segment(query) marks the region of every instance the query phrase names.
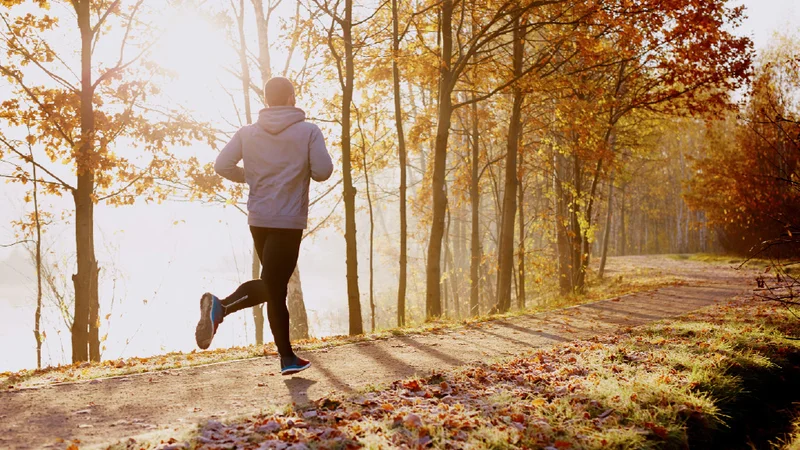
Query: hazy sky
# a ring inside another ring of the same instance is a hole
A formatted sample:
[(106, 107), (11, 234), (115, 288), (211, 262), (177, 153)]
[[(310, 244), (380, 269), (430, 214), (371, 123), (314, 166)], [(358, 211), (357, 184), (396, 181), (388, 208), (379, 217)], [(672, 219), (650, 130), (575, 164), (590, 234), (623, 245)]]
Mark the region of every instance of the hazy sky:
[(774, 33), (778, 31), (782, 32), (787, 31), (797, 34), (800, 27), (800, 0), (744, 0), (738, 3), (746, 5), (748, 18), (743, 25), (741, 32), (750, 36), (754, 41), (757, 50), (764, 48), (768, 43)]

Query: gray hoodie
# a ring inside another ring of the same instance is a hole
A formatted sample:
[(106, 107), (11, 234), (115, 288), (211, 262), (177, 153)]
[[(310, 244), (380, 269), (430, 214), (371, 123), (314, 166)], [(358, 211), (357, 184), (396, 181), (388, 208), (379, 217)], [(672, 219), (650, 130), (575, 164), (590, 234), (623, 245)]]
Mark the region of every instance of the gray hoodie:
[[(257, 123), (240, 128), (218, 156), (214, 168), (219, 175), (235, 182), (249, 184), (248, 209), (248, 222), (250, 226), (273, 228), (306, 229), (307, 225), (310, 179), (320, 182), (328, 179), (333, 171), (331, 158), (327, 151), (321, 131), (316, 125), (305, 121), (304, 111), (291, 105), (261, 109)], [(243, 159), (243, 168), (236, 165)]]

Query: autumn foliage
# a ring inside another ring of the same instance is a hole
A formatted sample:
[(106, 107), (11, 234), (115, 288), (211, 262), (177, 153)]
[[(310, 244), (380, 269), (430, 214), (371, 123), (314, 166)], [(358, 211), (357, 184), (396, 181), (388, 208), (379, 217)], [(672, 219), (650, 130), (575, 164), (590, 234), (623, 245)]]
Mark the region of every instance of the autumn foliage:
[(705, 155), (695, 162), (696, 174), (690, 183), (687, 197), (693, 206), (707, 212), (710, 220), (717, 228), (721, 243), (726, 251), (751, 256), (758, 255), (769, 246), (767, 255), (797, 255), (797, 245), (771, 246), (772, 242), (783, 237), (790, 238), (797, 233), (800, 222), (800, 191), (798, 187), (800, 156), (800, 111), (797, 98), (800, 93), (800, 43), (782, 37), (760, 60), (747, 99), (738, 115), (730, 114), (721, 120), (711, 122), (708, 126)]

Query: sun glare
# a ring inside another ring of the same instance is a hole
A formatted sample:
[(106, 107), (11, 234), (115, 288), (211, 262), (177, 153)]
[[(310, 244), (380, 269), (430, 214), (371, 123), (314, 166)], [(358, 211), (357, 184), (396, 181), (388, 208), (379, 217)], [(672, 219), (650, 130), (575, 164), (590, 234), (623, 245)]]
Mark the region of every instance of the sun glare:
[(153, 50), (153, 57), (158, 64), (175, 74), (182, 88), (193, 90), (205, 87), (215, 82), (223, 72), (224, 63), (231, 51), (223, 32), (205, 17), (193, 11), (184, 9), (177, 13), (165, 18), (165, 33)]

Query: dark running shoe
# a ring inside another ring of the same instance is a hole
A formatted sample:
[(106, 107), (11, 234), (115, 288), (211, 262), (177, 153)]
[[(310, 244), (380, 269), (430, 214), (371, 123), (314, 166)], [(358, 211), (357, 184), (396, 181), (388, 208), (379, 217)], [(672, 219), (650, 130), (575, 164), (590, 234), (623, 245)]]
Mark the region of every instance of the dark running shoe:
[(295, 355), (290, 357), (281, 357), (281, 375), (292, 375), (307, 369), (311, 366), (311, 362)]
[(224, 314), (224, 308), (217, 297), (209, 293), (204, 293), (200, 300), (201, 316), (196, 328), (196, 341), (198, 346), (202, 349), (208, 349), (220, 323), (222, 323)]

